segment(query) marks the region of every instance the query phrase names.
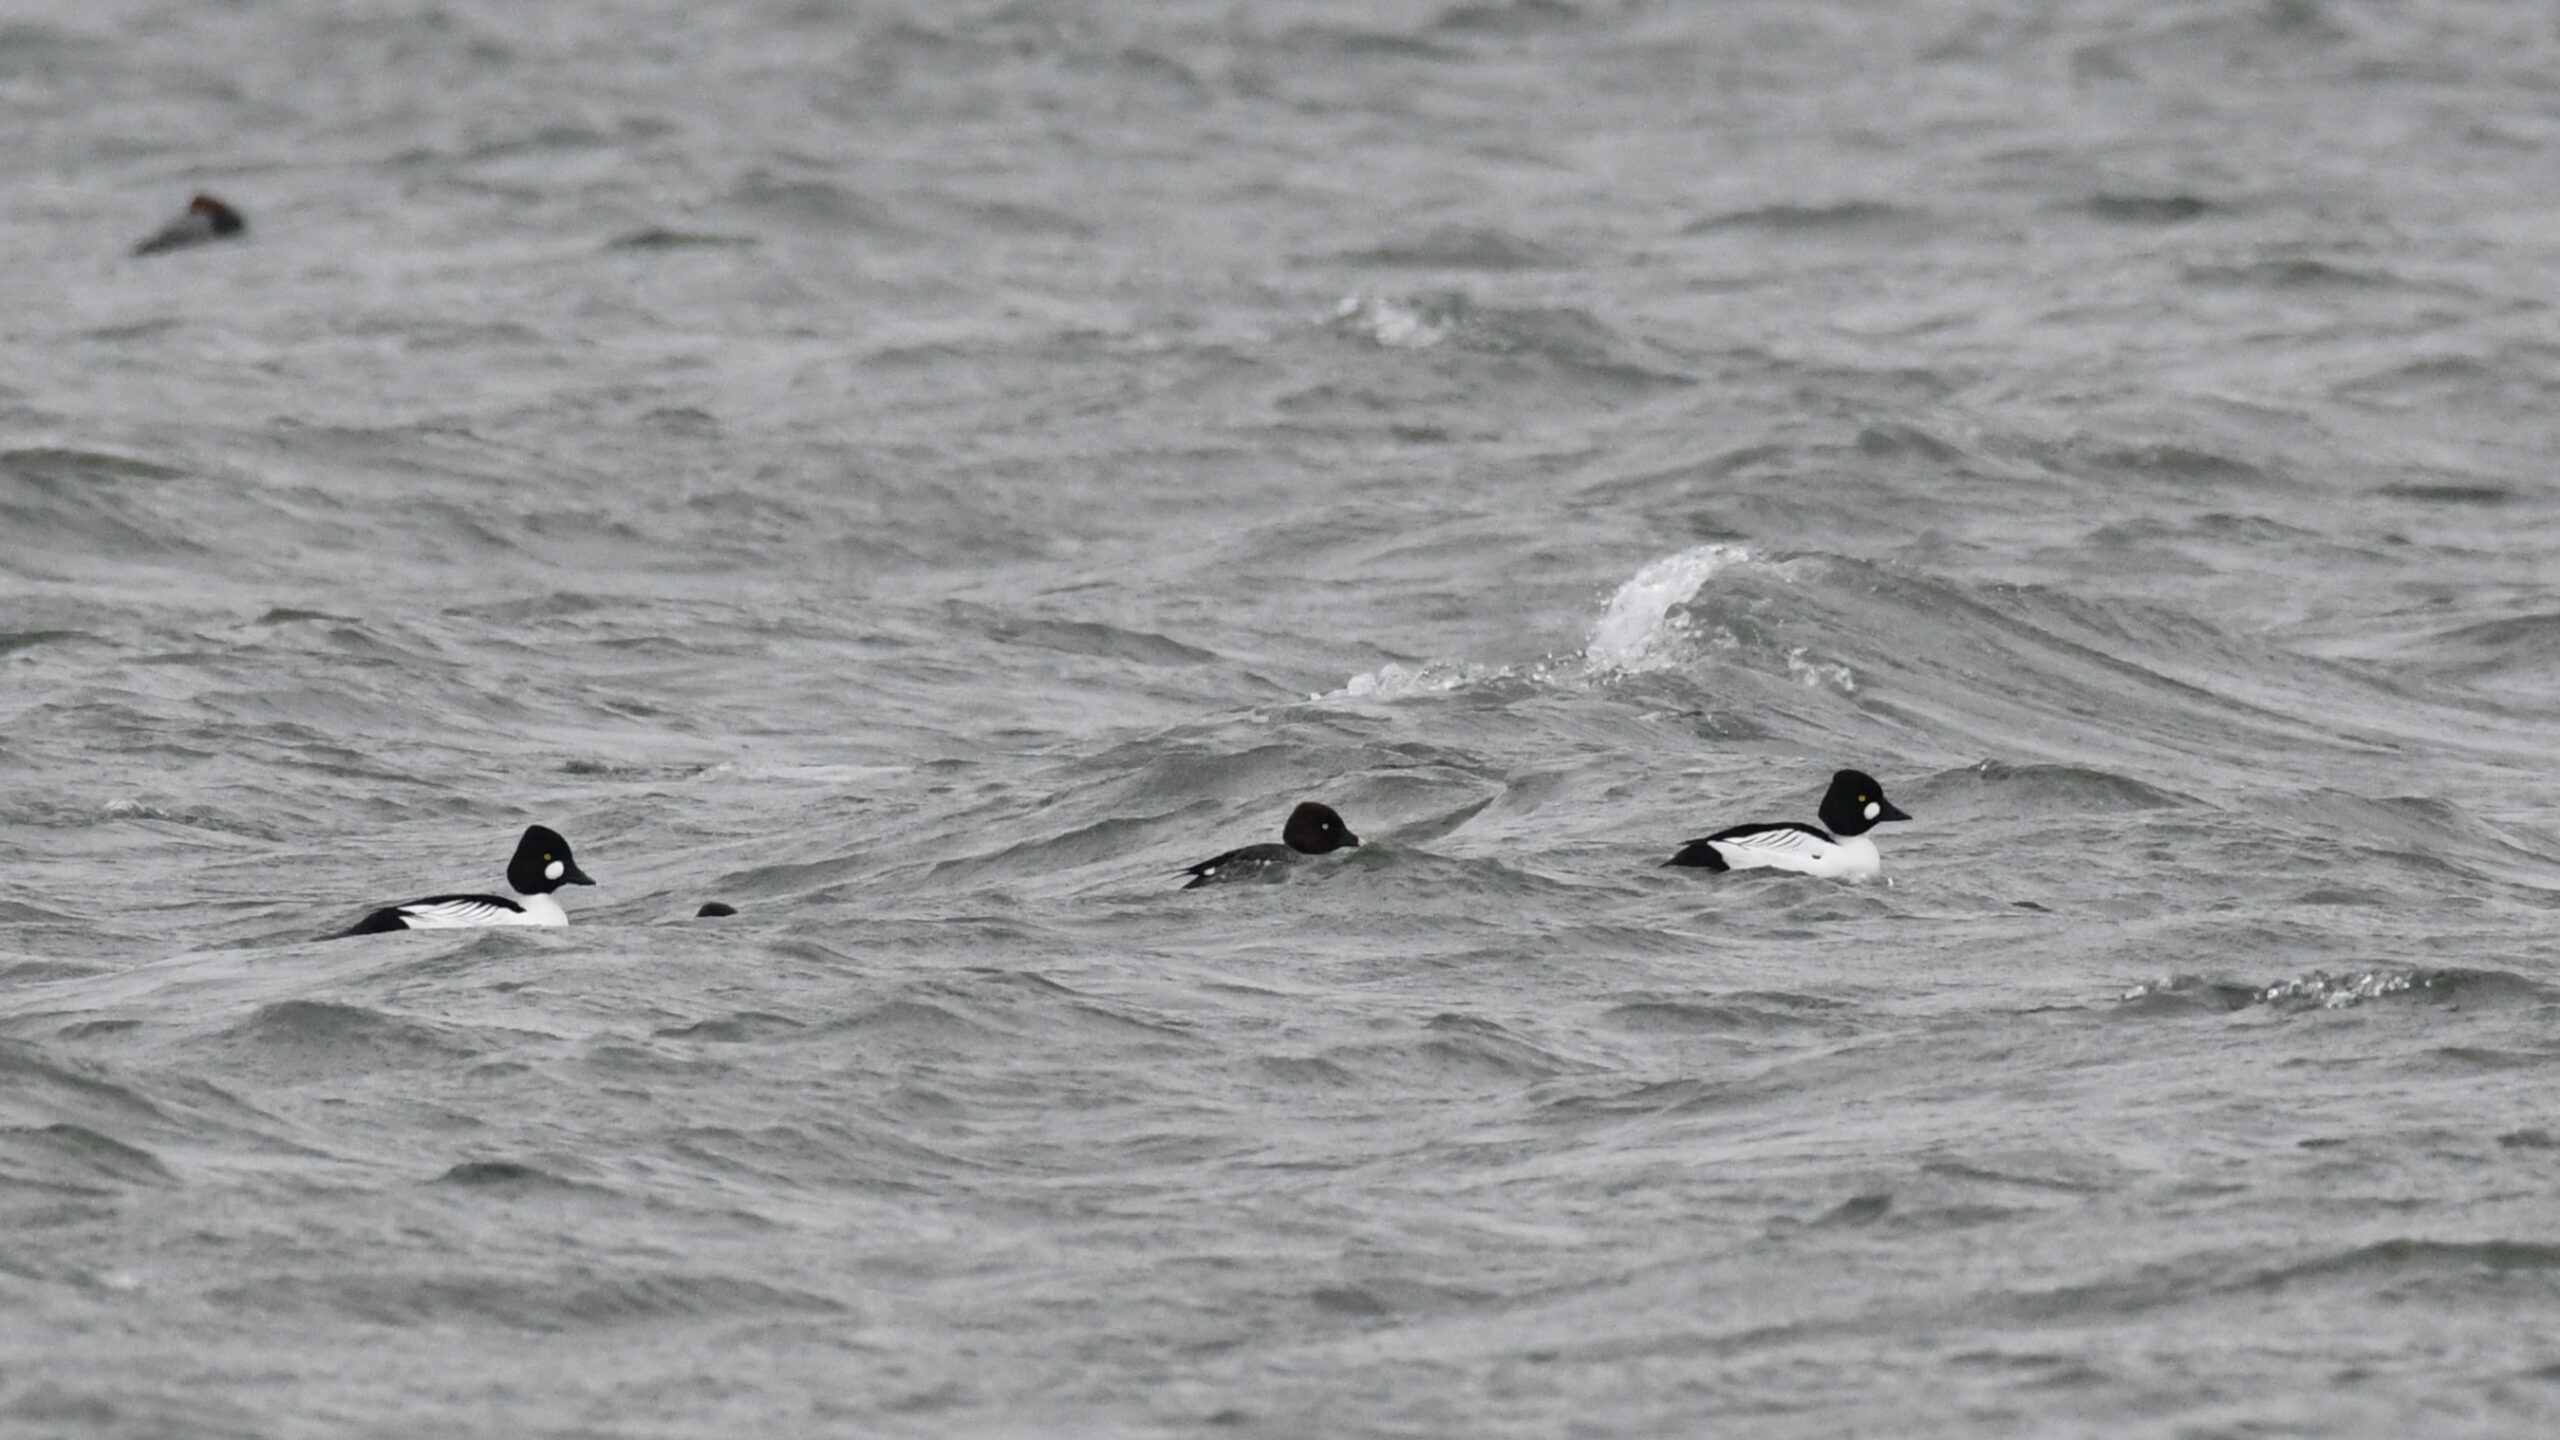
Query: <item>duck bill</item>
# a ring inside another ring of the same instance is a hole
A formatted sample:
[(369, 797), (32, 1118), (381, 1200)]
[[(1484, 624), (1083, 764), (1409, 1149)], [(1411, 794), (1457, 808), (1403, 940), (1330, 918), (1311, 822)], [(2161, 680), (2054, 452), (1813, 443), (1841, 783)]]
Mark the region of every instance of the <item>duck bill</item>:
[(1362, 843), (1359, 838), (1346, 832), (1344, 839), (1344, 845), (1348, 848), (1358, 848)]
[(561, 884), (595, 885), (593, 880), (573, 864), (567, 868), (561, 879)]
[(1908, 821), (1912, 818), (1889, 801), (1879, 800), (1880, 810), (1876, 818), (1876, 823)]

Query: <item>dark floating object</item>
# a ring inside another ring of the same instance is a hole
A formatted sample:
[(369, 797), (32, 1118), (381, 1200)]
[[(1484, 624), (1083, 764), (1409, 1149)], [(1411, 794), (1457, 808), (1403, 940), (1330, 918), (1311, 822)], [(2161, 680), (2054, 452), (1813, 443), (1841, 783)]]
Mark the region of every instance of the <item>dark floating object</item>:
[(1818, 811), (1823, 827), (1793, 822), (1756, 823), (1732, 827), (1690, 842), (1664, 865), (1702, 868), (1713, 872), (1770, 868), (1828, 878), (1873, 879), (1881, 874), (1880, 855), (1867, 833), (1880, 823), (1907, 821), (1911, 818), (1886, 799), (1878, 782), (1862, 771), (1836, 771)]
[(714, 901), (703, 904), (697, 912), (697, 918), (713, 918), (733, 916), (738, 913), (734, 907), (723, 902)]
[(154, 234), (136, 245), (133, 252), (136, 256), (156, 254), (240, 234), (246, 230), (245, 221), (236, 210), (209, 194), (198, 193), (183, 212)]
[(507, 880), (515, 895), (479, 894), (438, 895), (375, 910), (341, 936), (492, 926), (565, 926), (569, 918), (553, 894), (565, 885), (594, 885), (592, 879), (579, 869), (564, 838), (546, 826), (533, 825), (524, 832), (507, 869)]
[(1192, 877), (1181, 889), (1248, 879), (1276, 880), (1301, 858), (1360, 846), (1359, 838), (1350, 832), (1338, 813), (1322, 803), (1306, 802), (1297, 806), (1284, 826), (1282, 842), (1253, 845), (1223, 853), (1179, 872)]

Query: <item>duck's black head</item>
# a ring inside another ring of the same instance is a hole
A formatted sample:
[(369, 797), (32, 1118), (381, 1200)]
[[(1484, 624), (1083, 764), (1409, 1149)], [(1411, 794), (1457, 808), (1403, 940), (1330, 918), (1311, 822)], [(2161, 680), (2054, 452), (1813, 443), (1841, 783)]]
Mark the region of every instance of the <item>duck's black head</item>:
[(218, 236), (236, 234), (245, 228), (245, 222), (236, 210), (209, 194), (199, 193), (192, 198), (187, 213), (204, 217), (214, 235)]
[(1906, 821), (1911, 818), (1886, 799), (1878, 782), (1864, 772), (1843, 769), (1835, 774), (1818, 812), (1825, 828), (1835, 835), (1846, 837), (1861, 835), (1880, 823)]
[(1282, 840), (1292, 849), (1305, 854), (1324, 854), (1343, 848), (1359, 846), (1361, 842), (1348, 829), (1338, 814), (1328, 806), (1317, 802), (1303, 802), (1294, 809), (1284, 828)]
[(579, 869), (567, 843), (557, 832), (539, 824), (526, 830), (508, 867), (507, 881), (518, 894), (547, 894), (566, 884), (591, 885), (595, 883)]

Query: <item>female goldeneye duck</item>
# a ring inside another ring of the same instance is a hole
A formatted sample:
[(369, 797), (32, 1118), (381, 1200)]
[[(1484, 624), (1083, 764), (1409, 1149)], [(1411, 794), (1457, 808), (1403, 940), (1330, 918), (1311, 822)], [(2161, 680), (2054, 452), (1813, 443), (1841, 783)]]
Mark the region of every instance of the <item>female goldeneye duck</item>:
[(527, 828), (507, 869), (507, 881), (516, 898), (490, 894), (437, 895), (376, 910), (342, 935), (493, 926), (563, 926), (569, 919), (552, 892), (567, 884), (591, 885), (595, 883), (579, 869), (564, 838), (547, 827), (536, 825)]
[(200, 193), (194, 196), (187, 209), (134, 248), (134, 255), (149, 255), (239, 234), (245, 230), (245, 221), (236, 210), (208, 194)]
[(1718, 871), (1772, 868), (1826, 878), (1873, 879), (1881, 873), (1880, 851), (1866, 833), (1878, 824), (1911, 819), (1885, 798), (1881, 786), (1871, 777), (1855, 769), (1836, 772), (1817, 812), (1826, 829), (1792, 822), (1745, 824), (1690, 842), (1665, 865), (1695, 867)]
[(1328, 805), (1307, 801), (1296, 806), (1284, 827), (1282, 842), (1258, 844), (1231, 850), (1182, 871), (1192, 877), (1183, 889), (1247, 879), (1278, 879), (1303, 858), (1359, 846), (1361, 842)]

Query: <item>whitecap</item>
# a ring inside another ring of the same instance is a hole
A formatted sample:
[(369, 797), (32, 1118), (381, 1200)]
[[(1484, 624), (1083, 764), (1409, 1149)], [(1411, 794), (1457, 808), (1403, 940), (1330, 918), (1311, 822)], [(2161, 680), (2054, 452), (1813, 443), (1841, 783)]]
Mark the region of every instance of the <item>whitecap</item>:
[(1854, 694), (1857, 688), (1854, 672), (1844, 663), (1812, 660), (1807, 658), (1807, 647), (1797, 646), (1789, 649), (1786, 659), (1789, 673), (1805, 687), (1819, 689), (1827, 685), (1845, 694)]
[[(1742, 546), (1710, 543), (1651, 562), (1618, 587), (1591, 632), (1577, 667), (1570, 656), (1550, 656), (1526, 665), (1486, 665), (1459, 659), (1437, 658), (1414, 664), (1392, 662), (1347, 680), (1340, 689), (1310, 699), (1393, 699), (1450, 692), (1482, 683), (1519, 679), (1541, 684), (1576, 685), (1666, 669), (1681, 663), (1693, 637), (1693, 621), (1684, 608), (1711, 577), (1730, 566), (1755, 559)], [(1807, 660), (1801, 646), (1788, 659), (1790, 670), (1807, 686), (1831, 685), (1845, 692), (1855, 690), (1855, 678), (1845, 665)], [(1735, 649), (1741, 643), (1727, 630), (1720, 628), (1699, 638), (1722, 649)]]
[(1340, 690), (1311, 698), (1397, 699), (1417, 695), (1445, 693), (1484, 681), (1505, 679), (1513, 673), (1509, 667), (1489, 667), (1458, 660), (1433, 659), (1414, 666), (1391, 662), (1373, 671), (1351, 677)]
[(1454, 308), (1446, 304), (1417, 303), (1376, 296), (1346, 295), (1334, 311), (1334, 323), (1383, 347), (1397, 349), (1424, 349), (1440, 344), (1455, 330), (1457, 319)]
[(2406, 971), (2369, 970), (2333, 975), (2324, 970), (2315, 970), (2302, 977), (2266, 986), (2258, 998), (2268, 1005), (2292, 1008), (2342, 1009), (2408, 992), (2423, 986), (2429, 978), (2420, 972)]
[(1687, 615), (1674, 610), (1692, 599), (1708, 580), (1730, 565), (1752, 560), (1751, 552), (1740, 546), (1711, 542), (1650, 563), (1617, 588), (1585, 646), (1585, 668), (1590, 674), (1645, 673), (1676, 664), (1692, 629)]

